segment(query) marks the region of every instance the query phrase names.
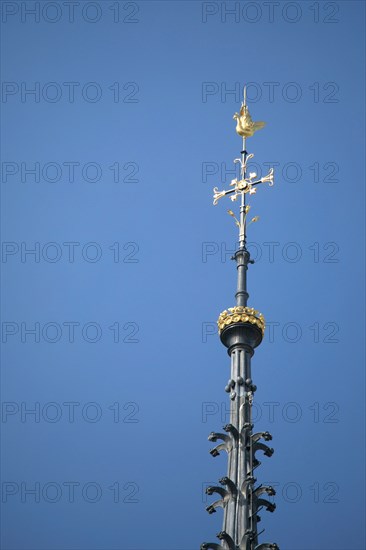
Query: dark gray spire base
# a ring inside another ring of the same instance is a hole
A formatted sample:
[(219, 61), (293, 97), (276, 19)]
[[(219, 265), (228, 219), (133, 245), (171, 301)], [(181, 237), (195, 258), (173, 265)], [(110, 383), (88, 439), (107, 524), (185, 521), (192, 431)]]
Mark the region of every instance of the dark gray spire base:
[(209, 441), (222, 441), (209, 452), (214, 458), (224, 451), (228, 454), (227, 476), (219, 480), (220, 486), (207, 487), (206, 493), (210, 495), (217, 493), (218, 499), (206, 508), (209, 514), (215, 513), (219, 507), (223, 509), (223, 530), (217, 535), (222, 544), (212, 543), (203, 543), (200, 550), (278, 550), (278, 545), (269, 543), (258, 544), (258, 534), (257, 523), (261, 520), (257, 512), (263, 508), (270, 512), (274, 512), (276, 505), (262, 495), (274, 496), (275, 490), (270, 486), (256, 485), (255, 470), (261, 464), (255, 453), (260, 452), (269, 458), (275, 451), (263, 442), (273, 439), (269, 432), (253, 433), (252, 412), (253, 395), (257, 388), (252, 382), (251, 371), (251, 360), (255, 349), (262, 341), (262, 330), (255, 324), (247, 322), (229, 324), (221, 331), (220, 338), (227, 349), (231, 359), (231, 377), (225, 389), (230, 395), (231, 404), (230, 411), (230, 423), (223, 427), (224, 433), (211, 432)]

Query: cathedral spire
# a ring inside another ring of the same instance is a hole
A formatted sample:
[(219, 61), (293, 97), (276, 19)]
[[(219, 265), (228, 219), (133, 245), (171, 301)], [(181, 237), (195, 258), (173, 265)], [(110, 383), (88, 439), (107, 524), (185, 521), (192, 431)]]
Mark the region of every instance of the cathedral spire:
[(246, 151), (246, 140), (263, 127), (265, 123), (252, 121), (246, 101), (246, 88), (244, 87), (243, 100), (239, 114), (235, 113), (233, 118), (237, 121), (236, 132), (242, 139), (241, 157), (235, 159), (233, 163), (240, 163), (240, 178), (233, 179), (230, 184), (230, 189), (221, 191), (214, 189), (214, 205), (227, 194), (234, 203), (240, 198), (239, 220), (232, 210), (228, 210), (239, 229), (238, 246), (233, 258), (237, 266), (237, 278), (236, 305), (221, 313), (218, 320), (218, 328), (221, 341), (227, 349), (231, 360), (231, 376), (224, 390), (231, 395), (230, 423), (223, 427), (224, 433), (212, 432), (209, 436), (210, 441), (223, 441), (210, 451), (211, 456), (218, 456), (221, 451), (226, 451), (228, 458), (227, 475), (219, 480), (220, 486), (209, 486), (206, 491), (209, 495), (217, 493), (219, 498), (206, 508), (211, 515), (219, 508), (223, 509), (223, 529), (217, 536), (221, 543), (203, 543), (200, 550), (278, 550), (278, 545), (270, 543), (258, 543), (258, 523), (260, 519), (258, 511), (263, 508), (273, 513), (276, 505), (262, 495), (273, 496), (276, 491), (270, 486), (257, 485), (254, 471), (261, 463), (255, 454), (259, 451), (270, 457), (275, 451), (264, 443), (273, 438), (268, 432), (253, 433), (252, 406), (256, 386), (252, 383), (251, 360), (255, 349), (261, 342), (264, 334), (265, 324), (263, 315), (253, 308), (248, 306), (247, 277), (248, 265), (253, 262), (247, 249), (246, 242), (247, 227), (258, 220), (258, 215), (247, 221), (250, 208), (246, 197), (255, 194), (259, 185), (263, 183), (273, 184), (273, 169), (264, 177), (258, 179), (255, 173), (248, 173), (248, 163), (254, 156)]

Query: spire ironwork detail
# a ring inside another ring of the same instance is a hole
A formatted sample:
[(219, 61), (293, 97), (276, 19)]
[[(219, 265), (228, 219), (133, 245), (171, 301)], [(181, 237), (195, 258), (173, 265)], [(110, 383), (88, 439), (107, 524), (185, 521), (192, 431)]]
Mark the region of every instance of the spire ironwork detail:
[(208, 495), (217, 495), (217, 499), (206, 508), (209, 514), (215, 513), (220, 507), (223, 511), (223, 527), (217, 536), (221, 543), (203, 543), (200, 550), (279, 550), (276, 543), (259, 543), (258, 523), (261, 519), (258, 513), (262, 508), (272, 513), (277, 506), (267, 498), (275, 495), (275, 490), (270, 486), (256, 485), (257, 480), (253, 473), (261, 464), (256, 453), (261, 453), (268, 457), (272, 456), (274, 450), (265, 443), (273, 439), (269, 432), (253, 432), (252, 407), (256, 387), (253, 382), (251, 371), (251, 359), (257, 346), (261, 343), (265, 329), (264, 316), (252, 307), (248, 307), (247, 275), (248, 265), (254, 263), (246, 246), (247, 226), (258, 221), (259, 217), (255, 216), (248, 221), (250, 206), (247, 202), (247, 197), (254, 195), (260, 186), (267, 183), (272, 186), (274, 182), (274, 172), (272, 167), (266, 176), (258, 179), (256, 173), (248, 171), (248, 163), (254, 156), (246, 151), (246, 140), (265, 126), (265, 122), (253, 122), (246, 101), (246, 88), (240, 111), (234, 114), (237, 134), (242, 138), (241, 156), (233, 161), (240, 164), (240, 177), (232, 180), (229, 189), (220, 191), (216, 186), (214, 189), (213, 202), (215, 206), (222, 197), (229, 196), (234, 203), (240, 198), (239, 220), (231, 209), (227, 212), (233, 217), (239, 232), (237, 249), (233, 257), (237, 266), (237, 278), (236, 305), (222, 312), (217, 320), (220, 339), (227, 349), (231, 362), (231, 376), (224, 390), (231, 396), (230, 423), (223, 427), (224, 433), (212, 432), (207, 439), (212, 442), (220, 442), (209, 451), (213, 457), (219, 456), (221, 452), (226, 452), (228, 459), (227, 475), (219, 480), (219, 485), (207, 487), (206, 491)]

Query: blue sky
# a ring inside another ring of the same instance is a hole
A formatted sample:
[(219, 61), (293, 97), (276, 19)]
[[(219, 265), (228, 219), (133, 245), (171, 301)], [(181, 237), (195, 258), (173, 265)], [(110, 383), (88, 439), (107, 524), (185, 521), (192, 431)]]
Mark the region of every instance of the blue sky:
[(276, 541), (283, 550), (362, 550), (364, 546), (364, 180), (364, 4), (360, 2), (104, 2), (2, 2), (2, 10), (2, 358), (2, 549), (14, 550), (194, 550), (221, 530), (222, 515), (208, 516), (204, 487), (226, 474), (226, 457), (211, 458), (207, 436), (227, 421), (228, 398), (223, 389), (229, 376), (229, 359), (214, 330), (218, 313), (234, 304), (236, 270), (229, 258), (237, 240), (235, 226), (225, 210), (234, 206), (229, 200), (212, 207), (212, 187), (227, 187), (240, 145), (232, 115), (240, 106), (242, 85), (247, 82), (252, 119), (267, 121), (266, 128), (247, 141), (258, 169), (275, 165), (275, 186), (258, 190), (250, 210), (261, 219), (249, 229), (250, 250), (257, 260), (249, 271), (249, 304), (263, 312), (268, 322), (266, 338), (253, 357), (253, 378), (258, 388), (255, 401), (256, 427), (272, 432), (275, 454), (257, 470), (257, 480), (277, 486), (275, 514), (262, 513), (263, 539)]

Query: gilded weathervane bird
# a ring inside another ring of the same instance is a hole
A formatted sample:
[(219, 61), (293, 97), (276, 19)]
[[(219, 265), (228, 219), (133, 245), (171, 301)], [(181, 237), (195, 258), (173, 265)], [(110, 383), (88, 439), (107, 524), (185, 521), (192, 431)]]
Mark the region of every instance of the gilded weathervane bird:
[(240, 113), (234, 113), (233, 119), (237, 120), (236, 130), (237, 134), (245, 138), (253, 136), (255, 132), (261, 129), (265, 126), (265, 122), (261, 121), (255, 122), (254, 123), (249, 112), (248, 107), (245, 103), (242, 103)]

